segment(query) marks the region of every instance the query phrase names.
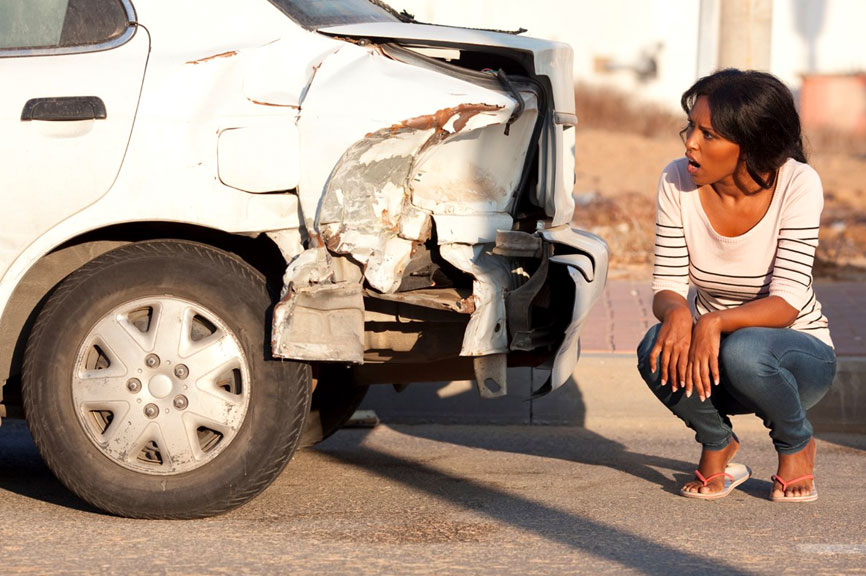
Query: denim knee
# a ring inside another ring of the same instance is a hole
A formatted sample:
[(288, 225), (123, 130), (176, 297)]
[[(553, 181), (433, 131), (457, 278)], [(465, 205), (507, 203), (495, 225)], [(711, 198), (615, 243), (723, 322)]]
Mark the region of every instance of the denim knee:
[(656, 324), (648, 330), (637, 348), (638, 369), (642, 377), (647, 384), (652, 387), (657, 386), (660, 380), (660, 376), (658, 366), (656, 372), (652, 372), (650, 365), (651, 361), (650, 354), (655, 344), (661, 324)]
[(778, 369), (778, 361), (767, 347), (765, 339), (761, 336), (762, 328), (743, 328), (725, 336), (721, 342), (719, 354), (719, 363), (721, 371), (732, 383), (741, 382), (748, 382), (756, 378), (764, 377)]

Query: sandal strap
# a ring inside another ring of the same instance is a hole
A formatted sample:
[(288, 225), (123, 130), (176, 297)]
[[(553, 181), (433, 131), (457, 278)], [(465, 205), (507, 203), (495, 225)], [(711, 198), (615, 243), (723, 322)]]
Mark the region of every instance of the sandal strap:
[(787, 487), (791, 484), (795, 484), (800, 481), (805, 480), (813, 480), (815, 476), (811, 474), (807, 474), (787, 481), (777, 475), (772, 475), (771, 479), (778, 482), (782, 487), (782, 491), (787, 491)]
[(715, 478), (723, 476), (728, 478), (733, 481), (734, 477), (730, 474), (723, 472), (713, 474), (705, 478), (700, 471), (696, 469), (695, 474), (699, 481), (701, 481), (704, 487), (708, 486), (708, 483)]

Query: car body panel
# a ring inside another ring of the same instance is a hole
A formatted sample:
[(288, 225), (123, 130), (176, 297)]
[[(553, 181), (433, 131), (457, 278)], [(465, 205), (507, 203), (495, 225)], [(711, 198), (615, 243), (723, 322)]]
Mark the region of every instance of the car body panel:
[(566, 382), (572, 375), (579, 359), (580, 353), (579, 337), (591, 309), (601, 296), (606, 285), (609, 259), (609, 250), (606, 242), (593, 234), (565, 226), (542, 231), (540, 235), (545, 241), (574, 248), (578, 252), (550, 258), (553, 265), (565, 266), (571, 279), (574, 283), (574, 293), (569, 324), (565, 330), (563, 340), (555, 355), (550, 377), (535, 394), (541, 395), (556, 389)]
[[(3, 199), (29, 206), (30, 215), (0, 233), (0, 310), (4, 309), (22, 278), (43, 256), (83, 235), (127, 223), (171, 223), (243, 236), (269, 235), (287, 262), (282, 297), (274, 312), (273, 351), (276, 356), (308, 361), (364, 362), (367, 297), (454, 312), (466, 325), (458, 354), (475, 359), (476, 375), (482, 381), (502, 379), (507, 355), (511, 353), (506, 302), (521, 266), (513, 254), (496, 254), (497, 233), (529, 226), (536, 241), (593, 257), (591, 275), (583, 259), (550, 260), (549, 266), (566, 268), (579, 296), (556, 304), (572, 318), (566, 334), (556, 334), (553, 387), (563, 383), (577, 359), (576, 341), (588, 305), (598, 298), (606, 278), (606, 246), (599, 240), (573, 241), (570, 235), (543, 231), (565, 227), (572, 219), (574, 116), (570, 48), (564, 44), (493, 32), (386, 22), (304, 30), (266, 0), (250, 1), (240, 11), (232, 0), (139, 1), (135, 34), (127, 43), (90, 54), (75, 53), (0, 59), (0, 75), (20, 78), (21, 87), (0, 96), (0, 107), (15, 134), (34, 128), (17, 117), (37, 82), (57, 82), (64, 77), (48, 73), (71, 62), (109, 77), (123, 104), (105, 96), (109, 120), (124, 122), (101, 147), (65, 157), (78, 132), (97, 134), (100, 120), (87, 120), (94, 128), (63, 127), (53, 139), (65, 161), (86, 156), (74, 177), (46, 170), (44, 183), (27, 174), (4, 170)], [(468, 292), (404, 292), (409, 267), (425, 249), (470, 280)], [(507, 55), (526, 66), (526, 74), (503, 79), (496, 71), (462, 71), (421, 53), (429, 46)], [(94, 84), (81, 75), (74, 96), (88, 96)], [(8, 157), (32, 152), (37, 142), (18, 152), (5, 139)], [(42, 206), (27, 202), (33, 188), (46, 196)], [(525, 222), (525, 199), (540, 211)]]
[(571, 47), (566, 44), (519, 35), (483, 30), (434, 25), (379, 22), (319, 28), (319, 32), (340, 37), (401, 40), (406, 43), (415, 43), (423, 45), (464, 46), (478, 46), (492, 51), (498, 49), (523, 52), (531, 56), (536, 75), (551, 77), (554, 88), (555, 110), (562, 113), (575, 114), (575, 107), (573, 89), (571, 85), (573, 54)]
[[(576, 122), (572, 75), (573, 52), (567, 44), (523, 36), (492, 31), (396, 22), (372, 22), (366, 23), (320, 28), (320, 32), (340, 37), (398, 42), (418, 47), (482, 48), (492, 54), (507, 53), (516, 58), (524, 56), (535, 76), (544, 78), (550, 87), (553, 105), (548, 111), (541, 139), (545, 141), (546, 161), (539, 167), (541, 174), (536, 192), (539, 203), (553, 219), (552, 225), (559, 226), (570, 222), (574, 211), (573, 192), (573, 129)], [(563, 142), (567, 149), (561, 150), (556, 149)], [(568, 156), (572, 157), (570, 161), (563, 161)], [(569, 135), (567, 128), (572, 129)]]
[[(0, 134), (0, 187), (5, 205), (14, 208), (15, 218), (4, 218), (0, 257), (0, 278), (5, 274), (16, 257), (41, 235), (49, 232), (59, 223), (95, 203), (109, 191), (118, 175), (131, 133), (149, 49), (149, 36), (141, 31), (124, 44), (111, 50), (72, 55), (62, 54), (0, 58), (0, 72), (4, 86), (0, 94)], [(31, 99), (68, 98), (74, 97), (98, 98), (103, 104), (107, 117), (81, 120), (22, 120), (22, 111)]]

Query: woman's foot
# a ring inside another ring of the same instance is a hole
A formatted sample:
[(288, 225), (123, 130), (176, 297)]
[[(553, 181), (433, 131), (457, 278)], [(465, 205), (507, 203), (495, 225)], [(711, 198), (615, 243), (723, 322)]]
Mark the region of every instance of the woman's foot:
[(725, 485), (725, 478), (723, 474), (727, 466), (733, 458), (739, 448), (739, 443), (734, 436), (725, 448), (718, 450), (703, 449), (697, 470), (705, 478), (717, 475), (705, 484), (700, 480), (695, 480), (687, 483), (681, 488), (681, 492), (688, 493), (705, 494), (707, 495), (724, 491)]
[[(813, 437), (802, 450), (793, 454), (779, 454), (779, 463), (776, 476), (788, 482), (784, 487), (779, 481), (775, 480), (770, 494), (771, 499), (802, 499), (813, 495), (813, 480), (811, 476), (813, 472), (817, 447)], [(795, 482), (790, 481), (799, 478), (804, 478)]]

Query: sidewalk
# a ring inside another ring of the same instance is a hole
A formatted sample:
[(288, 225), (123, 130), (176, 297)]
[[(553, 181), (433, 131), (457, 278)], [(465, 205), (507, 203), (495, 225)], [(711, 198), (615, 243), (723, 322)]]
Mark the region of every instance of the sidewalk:
[[(652, 313), (652, 292), (649, 278), (645, 281), (625, 280), (609, 281), (601, 301), (593, 308), (581, 337), (581, 348), (584, 353), (615, 353), (634, 354), (637, 345), (649, 327), (657, 322)], [(856, 282), (824, 283), (818, 282), (815, 287), (816, 294), (828, 319), (837, 354), (841, 358), (866, 357), (866, 285)]]
[[(866, 433), (866, 285), (858, 282), (818, 282), (815, 286), (816, 294), (830, 323), (830, 328), (838, 359), (837, 374), (833, 387), (821, 403), (810, 411), (810, 419), (817, 428), (830, 431)], [(657, 321), (652, 314), (652, 294), (649, 278), (645, 281), (609, 281), (603, 297), (591, 313), (581, 339), (583, 353), (621, 354), (634, 355), (636, 347), (648, 328)]]

